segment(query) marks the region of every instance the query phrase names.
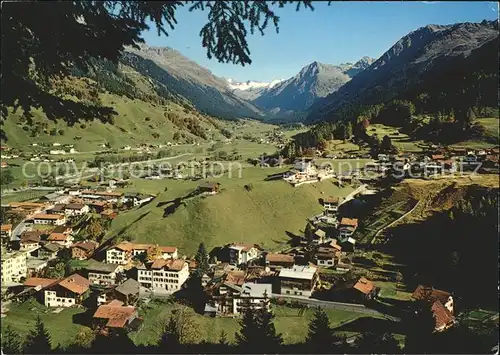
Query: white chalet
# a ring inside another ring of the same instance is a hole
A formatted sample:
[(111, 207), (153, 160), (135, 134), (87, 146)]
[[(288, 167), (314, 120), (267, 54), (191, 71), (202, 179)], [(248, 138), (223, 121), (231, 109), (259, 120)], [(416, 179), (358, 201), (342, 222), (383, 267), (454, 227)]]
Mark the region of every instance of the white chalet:
[(247, 263), (251, 260), (257, 258), (259, 255), (259, 248), (255, 245), (243, 244), (235, 243), (228, 246), (229, 252), (230, 263), (233, 264), (238, 265)]
[(185, 260), (179, 259), (168, 259), (166, 260), (161, 258), (156, 260), (148, 266), (137, 267), (137, 280), (142, 286), (159, 293), (172, 293), (180, 290), (182, 285), (185, 283), (189, 276), (189, 269), (188, 264)]

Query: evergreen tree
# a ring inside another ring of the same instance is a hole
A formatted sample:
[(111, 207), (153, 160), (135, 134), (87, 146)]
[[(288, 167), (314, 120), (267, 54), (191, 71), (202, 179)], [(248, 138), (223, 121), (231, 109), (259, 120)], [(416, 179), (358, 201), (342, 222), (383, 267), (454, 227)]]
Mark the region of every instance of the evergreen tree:
[(222, 345), (226, 346), (230, 344), (229, 343), (227, 339), (227, 333), (223, 330), (222, 330), (219, 337), (219, 344)]
[(195, 260), (197, 264), (197, 270), (200, 276), (201, 276), (208, 271), (209, 267), (209, 256), (204, 243), (202, 241), (199, 245), (197, 252), (195, 256)]
[(392, 354), (401, 353), (401, 350), (396, 339), (391, 335), (393, 334), (385, 333), (379, 334), (371, 332), (367, 332), (355, 341), (356, 353), (387, 354)]
[(163, 333), (160, 339), (159, 346), (160, 350), (171, 353), (180, 352), (184, 346), (195, 343), (196, 340), (199, 336), (196, 322), (194, 320), (192, 311), (186, 307), (183, 307), (173, 310), (168, 321), (165, 326)]
[(308, 334), (306, 339), (307, 351), (311, 353), (330, 353), (334, 340), (335, 340), (333, 334), (328, 317), (326, 313), (322, 308), (318, 307), (314, 314), (314, 318), (310, 321), (309, 326)]
[(352, 135), (353, 129), (352, 130), (352, 125), (349, 121), (348, 123), (344, 125), (343, 132), (343, 139), (346, 140), (350, 139)]
[(84, 349), (84, 352), (99, 354), (130, 354), (137, 353), (136, 346), (126, 333), (119, 333), (117, 334), (111, 334), (107, 335), (99, 334), (95, 336), (89, 349)]
[(242, 319), (240, 323), (241, 328), (239, 332), (235, 334), (237, 344), (242, 352), (249, 353), (270, 353), (277, 352), (283, 342), (281, 334), (277, 333), (273, 321), (274, 317), (273, 313), (268, 310), (266, 306), (269, 301), (267, 300), (263, 302), (263, 307), (257, 310), (252, 311), (250, 307), (245, 311)]
[(7, 325), (5, 331), (2, 335), (1, 347), (3, 354), (10, 355), (15, 355), (21, 353), (21, 345), (18, 334), (14, 331), (10, 325)]
[(465, 129), (470, 129), (470, 126), (471, 128), (473, 122), (476, 120), (476, 116), (473, 109), (470, 106), (469, 109), (467, 111), (465, 125)]
[(382, 140), (380, 147), (382, 151), (391, 151), (393, 148), (392, 142), (390, 137), (387, 135), (385, 135)]
[(408, 328), (409, 330), (406, 336), (404, 352), (407, 353), (433, 353), (433, 341), (434, 337), (433, 335), (436, 324), (434, 317), (429, 304), (423, 304), (415, 314), (408, 319)]
[(159, 350), (166, 352), (172, 352), (174, 353), (180, 349), (180, 336), (178, 332), (178, 326), (177, 328), (175, 317), (171, 315), (164, 329), (164, 331), (160, 339), (159, 346)]
[(24, 353), (31, 354), (46, 354), (50, 353), (52, 348), (51, 343), (51, 339), (49, 334), (44, 325), (44, 324), (39, 316), (37, 316), (35, 328), (28, 334), (26, 342), (24, 346)]

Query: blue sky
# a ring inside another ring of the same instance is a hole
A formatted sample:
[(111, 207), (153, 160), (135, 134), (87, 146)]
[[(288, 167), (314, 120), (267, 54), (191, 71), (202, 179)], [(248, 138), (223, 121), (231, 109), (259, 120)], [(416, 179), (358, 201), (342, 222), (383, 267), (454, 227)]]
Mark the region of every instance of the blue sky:
[(428, 24), (450, 24), (460, 22), (479, 22), (484, 19), (491, 20), (498, 19), (498, 6), (496, 2), (398, 2), (383, 1), (379, 2), (336, 2), (327, 7), (327, 2), (314, 2), (315, 11), (301, 9), (295, 13), (295, 5), (291, 4), (275, 11), (280, 18), (278, 35), (270, 24), (264, 36), (257, 33), (247, 38), (251, 54), (252, 64), (244, 66), (224, 63), (220, 63), (215, 59), (208, 60), (205, 50), (202, 46), (199, 31), (206, 22), (208, 12), (197, 11), (189, 12), (186, 7), (179, 9), (176, 13), (178, 24), (168, 37), (158, 37), (155, 28), (143, 33), (144, 38), (149, 45), (174, 47), (184, 55), (212, 71), (215, 75), (242, 81), (250, 80), (265, 81), (281, 78), (288, 78), (298, 73), (302, 67), (314, 61), (332, 64), (356, 61), (363, 56), (379, 57), (404, 35), (411, 31)]

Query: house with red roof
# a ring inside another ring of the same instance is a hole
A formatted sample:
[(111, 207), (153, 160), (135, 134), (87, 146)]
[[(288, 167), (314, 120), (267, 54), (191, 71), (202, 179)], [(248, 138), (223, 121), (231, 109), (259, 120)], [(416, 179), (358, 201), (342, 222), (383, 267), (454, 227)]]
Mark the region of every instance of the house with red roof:
[(133, 323), (135, 320), (139, 320), (138, 311), (134, 306), (125, 306), (124, 303), (118, 300), (114, 300), (109, 303), (98, 307), (92, 318), (92, 326), (101, 333), (107, 335), (112, 335), (118, 333), (129, 331), (133, 328)]
[(48, 236), (47, 241), (50, 242), (55, 243), (60, 245), (64, 247), (68, 247), (68, 248), (73, 244), (74, 238), (71, 234), (59, 233), (53, 232)]
[(44, 303), (46, 307), (70, 307), (79, 304), (89, 296), (89, 288), (91, 283), (89, 280), (78, 274), (74, 274), (47, 287), (44, 292)]
[(418, 285), (412, 295), (412, 297), (417, 303), (418, 308), (426, 307), (430, 307), (430, 309), (436, 322), (435, 329), (436, 332), (440, 332), (450, 328), (457, 322), (454, 316), (454, 301), (452, 296), (449, 292), (437, 289), (431, 286)]
[(353, 235), (353, 234), (356, 230), (358, 226), (358, 219), (354, 218), (349, 218), (343, 217), (340, 222), (338, 228), (339, 234), (341, 239), (346, 239), (351, 236)]
[(359, 278), (351, 280), (337, 284), (332, 288), (333, 296), (334, 300), (342, 302), (346, 302), (363, 303), (370, 300), (374, 299), (377, 295), (380, 289), (370, 280), (364, 277)]
[(90, 258), (97, 248), (99, 244), (98, 242), (90, 240), (85, 240), (87, 241), (83, 241), (75, 243), (71, 246), (71, 255), (73, 259), (81, 260), (85, 260), (89, 258)]

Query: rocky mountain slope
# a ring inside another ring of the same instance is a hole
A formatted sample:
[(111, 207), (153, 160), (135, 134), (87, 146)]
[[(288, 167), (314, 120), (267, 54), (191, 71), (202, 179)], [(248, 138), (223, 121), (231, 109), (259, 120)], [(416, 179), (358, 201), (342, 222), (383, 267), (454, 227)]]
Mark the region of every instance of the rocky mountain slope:
[(150, 81), (163, 85), (169, 93), (180, 95), (190, 101), (197, 110), (211, 115), (230, 119), (247, 117), (252, 118), (262, 118), (264, 113), (248, 102), (236, 96), (228, 86), (225, 80), (214, 75), (210, 71), (184, 56), (176, 50), (166, 47), (152, 47), (142, 44), (140, 49), (128, 48), (123, 57), (123, 62), (144, 76), (148, 77)]
[(299, 112), (303, 112), (311, 106), (318, 98), (322, 98), (337, 90), (354, 76), (368, 67), (374, 60), (368, 57), (364, 57), (354, 64), (348, 63), (338, 65), (324, 64), (315, 61), (303, 68), (297, 75), (274, 86), (261, 91), (259, 96), (252, 101), (257, 106), (268, 111), (274, 115), (287, 116)]
[(480, 23), (462, 23), (451, 25), (430, 25), (417, 29), (402, 38), (369, 67), (343, 86), (337, 91), (318, 101), (311, 107), (307, 120), (311, 122), (326, 120), (332, 117), (332, 113), (345, 106), (374, 104), (387, 101), (394, 98), (403, 98), (408, 97), (417, 92), (434, 92), (438, 90), (455, 96), (456, 85), (464, 85), (464, 78), (474, 77), (476, 73), (484, 72), (488, 75), (498, 75), (498, 26), (497, 22), (484, 21)]

